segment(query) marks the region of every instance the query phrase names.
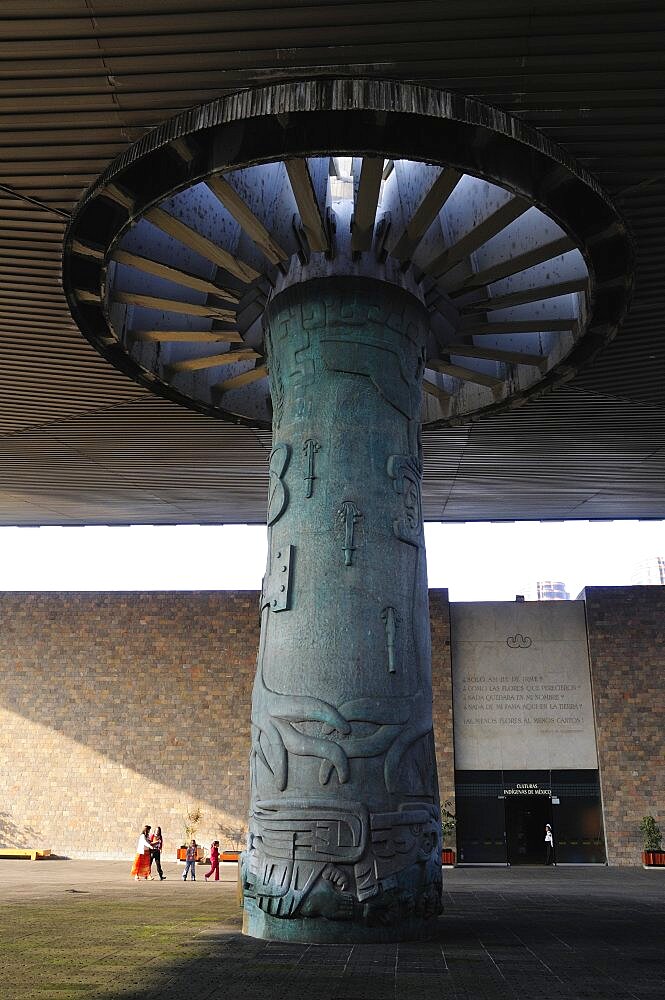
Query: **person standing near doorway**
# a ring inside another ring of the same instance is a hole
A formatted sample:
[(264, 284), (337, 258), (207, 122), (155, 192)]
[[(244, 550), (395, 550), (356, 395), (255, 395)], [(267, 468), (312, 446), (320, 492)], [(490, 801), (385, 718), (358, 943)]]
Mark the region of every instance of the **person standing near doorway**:
[(545, 827), (545, 865), (554, 865), (554, 846), (552, 828), (548, 822)]
[(161, 855), (163, 848), (163, 838), (161, 828), (159, 825), (150, 837), (150, 865), (155, 862), (156, 867), (160, 880), (166, 880), (161, 865)]

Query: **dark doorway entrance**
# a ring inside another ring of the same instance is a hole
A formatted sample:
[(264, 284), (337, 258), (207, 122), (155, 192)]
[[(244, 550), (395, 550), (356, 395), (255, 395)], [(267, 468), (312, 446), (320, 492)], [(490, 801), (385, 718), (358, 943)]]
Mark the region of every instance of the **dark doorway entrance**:
[(551, 799), (546, 796), (509, 796), (505, 801), (507, 856), (508, 863), (512, 865), (527, 864), (544, 864), (545, 859), (544, 836), (546, 823), (552, 823), (552, 808)]
[(545, 864), (544, 823), (552, 823), (557, 864), (602, 863), (606, 862), (598, 772), (594, 770), (537, 770), (519, 771), (456, 771), (456, 805), (458, 862), (462, 864)]

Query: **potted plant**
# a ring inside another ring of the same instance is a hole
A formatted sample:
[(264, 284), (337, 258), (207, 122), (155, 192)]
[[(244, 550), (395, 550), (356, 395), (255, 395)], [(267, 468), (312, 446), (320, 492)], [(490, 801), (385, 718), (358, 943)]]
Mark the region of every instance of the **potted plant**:
[(643, 846), (642, 859), (644, 867), (665, 867), (665, 852), (662, 848), (662, 835), (660, 829), (653, 816), (647, 815), (642, 818), (639, 828), (643, 836)]
[[(184, 842), (177, 851), (177, 858), (180, 862), (186, 860), (186, 856), (187, 848), (191, 840), (194, 839), (203, 815), (199, 806), (189, 808), (184, 819)], [(205, 850), (201, 847), (197, 846), (197, 862), (203, 861), (205, 856)]]
[(242, 844), (246, 835), (246, 827), (240, 823), (229, 823), (219, 825), (219, 833), (229, 842), (230, 847), (226, 848), (221, 852), (220, 859), (223, 862), (238, 862)]
[(456, 857), (454, 847), (446, 846), (448, 842), (454, 844), (454, 837), (456, 826), (456, 817), (452, 809), (453, 804), (451, 799), (447, 799), (442, 805), (441, 811), (442, 823), (442, 837), (443, 841), (442, 858), (442, 865), (447, 866), (454, 866), (456, 862)]

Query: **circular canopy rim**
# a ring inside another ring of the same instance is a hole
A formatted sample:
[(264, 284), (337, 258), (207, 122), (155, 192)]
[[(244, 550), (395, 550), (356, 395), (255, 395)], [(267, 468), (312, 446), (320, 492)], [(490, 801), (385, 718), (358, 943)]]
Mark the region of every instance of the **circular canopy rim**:
[[(170, 195), (196, 184), (212, 174), (290, 157), (338, 154), (381, 155), (450, 166), (498, 185), (526, 199), (554, 220), (578, 245), (589, 271), (590, 303), (588, 328), (567, 357), (531, 387), (475, 412), (426, 424), (429, 429), (463, 423), (515, 407), (569, 379), (590, 362), (615, 335), (628, 310), (633, 284), (634, 245), (627, 225), (597, 180), (565, 151), (541, 133), (506, 112), (449, 91), (388, 80), (364, 79), (329, 79), (276, 84), (230, 94), (177, 115), (148, 133), (117, 157), (83, 195), (72, 216), (64, 239), (63, 282), (70, 309), (81, 331), (99, 353), (141, 385), (188, 408), (235, 423), (263, 427), (266, 422), (238, 415), (185, 394), (136, 364), (109, 329), (103, 306), (106, 253), (137, 218)], [(99, 258), (86, 258), (84, 269), (72, 249), (76, 241), (94, 242), (104, 250)], [(173, 151), (173, 143), (190, 137), (196, 150), (189, 163)], [(99, 294), (99, 304), (81, 302), (74, 291), (81, 288), (80, 270), (89, 289)], [(132, 208), (105, 194), (111, 185), (131, 193)], [(332, 123), (339, 126), (330, 139)]]

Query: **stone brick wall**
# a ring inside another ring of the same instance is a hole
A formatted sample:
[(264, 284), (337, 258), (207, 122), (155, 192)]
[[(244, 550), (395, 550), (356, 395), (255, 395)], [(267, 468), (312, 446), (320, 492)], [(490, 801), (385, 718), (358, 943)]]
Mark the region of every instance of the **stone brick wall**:
[(450, 633), (450, 609), (447, 589), (429, 590), (432, 652), (433, 713), (440, 795), (442, 803), (450, 799), (454, 811), (454, 760), (452, 679)]
[[(0, 845), (50, 847), (55, 853), (77, 857), (130, 858), (143, 822), (163, 825), (169, 858), (182, 840), (186, 809), (198, 805), (203, 813), (198, 840), (229, 839), (220, 829), (244, 825), (248, 797), (249, 707), (258, 637), (258, 595), (254, 592), (0, 593), (0, 768), (4, 792), (0, 805)], [(638, 828), (641, 817), (651, 812), (665, 829), (665, 695), (665, 587), (589, 588), (586, 592), (589, 645), (609, 863), (639, 864), (641, 840)], [(434, 720), (441, 798), (454, 798), (453, 724), (448, 591), (430, 592), (433, 664)]]
[[(258, 637), (258, 593), (254, 592), (0, 593), (0, 773), (4, 781), (0, 808), (0, 845), (47, 847), (60, 855), (75, 857), (128, 858), (133, 855), (138, 833), (145, 822), (164, 827), (166, 858), (172, 858), (184, 835), (184, 815), (190, 806), (200, 806), (203, 816), (196, 839), (207, 845), (213, 838), (229, 843), (221, 828), (244, 826), (248, 800), (249, 711)], [(431, 591), (436, 734), (442, 799), (452, 794), (453, 784), (449, 625), (446, 591)]]
[(639, 865), (642, 842), (638, 827), (642, 816), (652, 813), (665, 833), (665, 586), (637, 587), (592, 587), (585, 590), (588, 635), (608, 857), (610, 865)]
[(0, 841), (6, 845), (50, 847), (57, 854), (79, 857), (131, 857), (142, 824), (162, 825), (170, 858), (183, 837), (183, 817), (190, 806), (200, 806), (203, 816), (197, 840), (209, 843), (224, 825), (244, 824), (248, 791), (249, 702), (258, 637), (258, 600), (255, 592), (134, 593), (0, 593), (0, 772), (4, 779), (0, 812)]

